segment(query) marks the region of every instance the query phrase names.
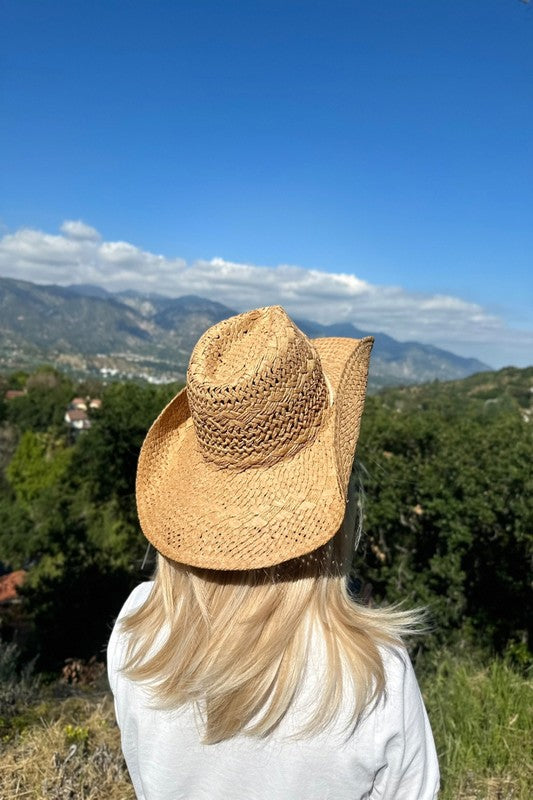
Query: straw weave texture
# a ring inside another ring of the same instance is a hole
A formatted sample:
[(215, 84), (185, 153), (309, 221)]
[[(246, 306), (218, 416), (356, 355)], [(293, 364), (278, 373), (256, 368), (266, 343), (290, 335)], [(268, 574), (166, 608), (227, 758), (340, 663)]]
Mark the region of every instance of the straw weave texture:
[(190, 359), (186, 387), (164, 409), (148, 433), (140, 454), (137, 476), (137, 507), (143, 532), (160, 552), (177, 561), (199, 567), (222, 569), (249, 569), (269, 566), (312, 551), (332, 538), (344, 518), (347, 486), (363, 409), (372, 337), (361, 339), (330, 338), (309, 340), (278, 305), (245, 313), (213, 326), (199, 340)]
[(227, 468), (245, 469), (251, 466), (267, 466), (296, 452), (315, 437), (320, 427), (323, 414), (329, 403), (328, 392), (318, 355), (311, 343), (280, 309), (267, 317), (259, 310), (231, 318), (207, 331), (199, 341), (191, 357), (187, 377), (187, 391), (198, 443), (206, 459)]

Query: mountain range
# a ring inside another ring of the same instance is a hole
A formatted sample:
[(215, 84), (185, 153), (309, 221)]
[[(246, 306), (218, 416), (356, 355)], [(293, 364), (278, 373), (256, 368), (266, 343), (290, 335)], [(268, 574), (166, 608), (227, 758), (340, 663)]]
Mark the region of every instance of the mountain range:
[[(80, 376), (96, 375), (146, 379), (155, 382), (184, 379), (189, 356), (196, 341), (207, 328), (237, 312), (222, 304), (201, 297), (189, 295), (173, 298), (151, 293), (145, 294), (130, 290), (113, 293), (101, 287), (81, 284), (68, 286), (44, 285), (0, 277), (0, 370), (28, 369), (46, 361)], [(442, 349), (417, 342), (400, 342), (385, 334), (372, 332), (375, 340), (371, 363), (369, 385), (375, 390), (384, 386), (417, 384), (433, 380), (458, 379), (491, 368), (474, 358), (464, 358)], [(349, 323), (323, 324), (294, 316), (294, 321), (311, 338), (337, 336), (358, 338), (369, 333)]]

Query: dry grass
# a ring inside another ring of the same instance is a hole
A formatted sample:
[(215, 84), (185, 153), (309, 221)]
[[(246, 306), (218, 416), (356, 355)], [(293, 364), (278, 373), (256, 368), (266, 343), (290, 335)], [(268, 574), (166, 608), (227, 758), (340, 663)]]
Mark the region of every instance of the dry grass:
[(519, 800), (524, 797), (529, 800), (530, 795), (526, 794), (517, 787), (516, 779), (512, 776), (497, 778), (478, 779), (474, 774), (457, 782), (456, 796), (457, 800)]
[(113, 703), (110, 695), (90, 695), (86, 697), (68, 697), (55, 703), (45, 700), (38, 704), (26, 718), (10, 720), (9, 733), (4, 733), (0, 745), (0, 797), (12, 800), (125, 800), (134, 800), (135, 796), (121, 755), (119, 735), (114, 719)]

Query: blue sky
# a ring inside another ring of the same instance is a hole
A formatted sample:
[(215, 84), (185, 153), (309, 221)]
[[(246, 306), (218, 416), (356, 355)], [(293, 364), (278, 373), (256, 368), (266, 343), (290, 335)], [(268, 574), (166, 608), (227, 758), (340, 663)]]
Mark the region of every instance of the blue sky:
[(178, 295), (191, 290), (221, 300), (236, 309), (276, 302), (325, 322), (341, 318), (403, 339), (417, 338), (496, 365), (533, 363), (533, 5), (514, 0), (341, 2), (337, 0), (181, 2), (3, 0), (0, 73), (3, 119), (0, 129), (0, 273), (45, 282), (96, 281), (117, 289), (132, 286)]

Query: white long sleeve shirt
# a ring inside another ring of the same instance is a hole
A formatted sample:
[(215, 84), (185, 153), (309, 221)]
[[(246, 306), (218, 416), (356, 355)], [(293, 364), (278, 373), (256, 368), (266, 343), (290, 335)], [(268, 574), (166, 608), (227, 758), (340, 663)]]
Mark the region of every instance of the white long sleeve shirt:
[[(383, 651), (387, 679), (385, 697), (353, 730), (345, 727), (350, 714), (342, 712), (326, 731), (306, 739), (290, 740), (289, 735), (300, 726), (317, 691), (313, 662), (298, 698), (274, 733), (263, 739), (242, 735), (211, 745), (203, 745), (194, 709), (186, 706), (172, 712), (150, 708), (150, 696), (143, 685), (126, 679), (119, 671), (125, 655), (126, 640), (116, 623), (108, 645), (108, 674), (115, 701), (116, 718), (121, 732), (122, 749), (138, 800), (434, 800), (438, 794), (439, 770), (432, 733), (414, 672), (406, 652), (400, 649)], [(121, 610), (117, 621), (145, 602), (153, 584), (146, 582), (136, 587)]]

